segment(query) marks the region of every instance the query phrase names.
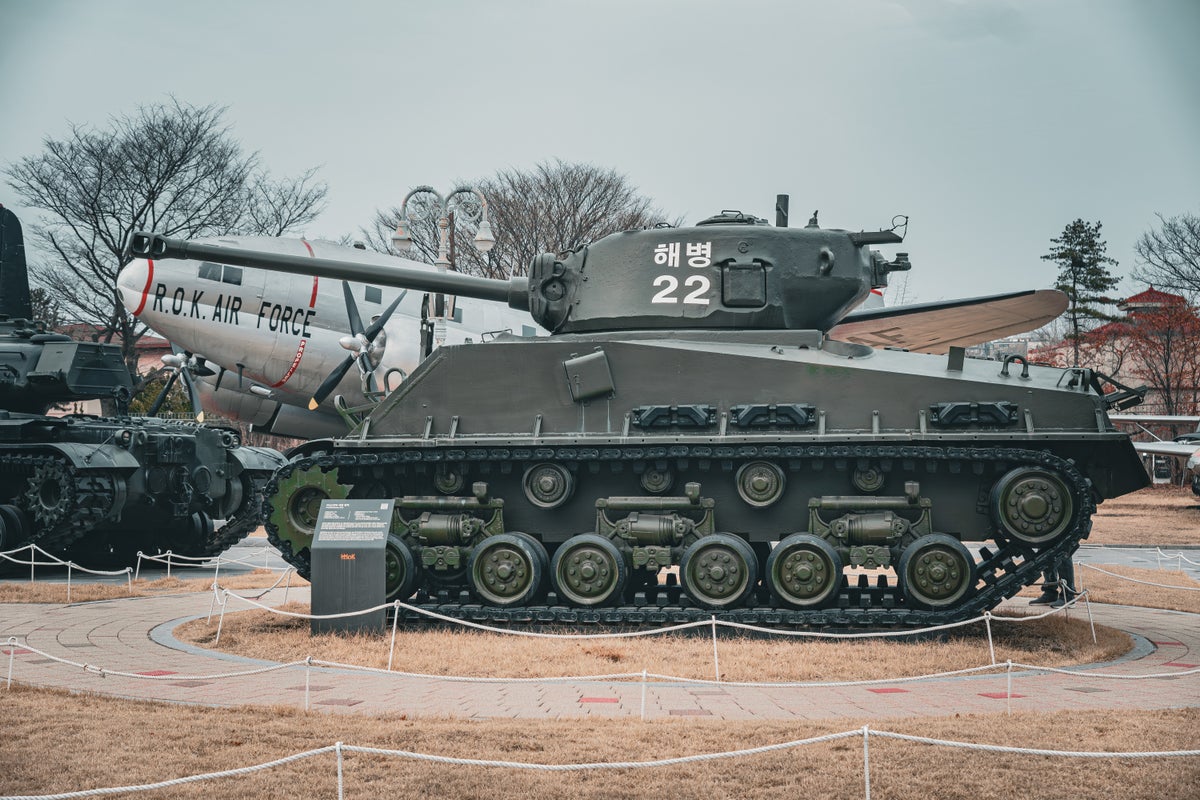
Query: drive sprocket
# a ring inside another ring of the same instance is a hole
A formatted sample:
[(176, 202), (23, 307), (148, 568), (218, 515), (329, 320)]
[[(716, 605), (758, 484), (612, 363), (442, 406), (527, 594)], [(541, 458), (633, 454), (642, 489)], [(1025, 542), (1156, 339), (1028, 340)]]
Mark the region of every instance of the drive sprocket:
[(317, 465), (305, 469), (281, 470), (274, 484), (274, 491), (264, 499), (264, 515), (268, 539), (279, 550), (286, 561), (294, 566), (302, 577), (308, 579), (310, 572), (310, 547), (315, 533), (322, 499), (346, 499), (352, 488), (339, 482), (337, 468), (326, 471)]

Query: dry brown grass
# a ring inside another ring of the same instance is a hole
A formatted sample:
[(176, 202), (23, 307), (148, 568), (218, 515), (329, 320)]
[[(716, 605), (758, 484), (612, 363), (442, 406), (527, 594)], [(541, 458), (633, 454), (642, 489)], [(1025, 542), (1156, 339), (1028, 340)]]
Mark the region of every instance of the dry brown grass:
[[(1183, 572), (1165, 569), (1161, 570), (1102, 564), (1097, 564), (1099, 568), (1109, 573), (1151, 583), (1175, 586), (1190, 590), (1177, 590), (1135, 583), (1101, 572), (1083, 565), (1076, 568), (1076, 582), (1080, 588), (1088, 592), (1088, 597), (1092, 602), (1166, 609), (1200, 614), (1200, 584)], [(1028, 587), (1022, 594), (1036, 594), (1038, 590)]]
[(1148, 546), (1200, 545), (1200, 499), (1187, 488), (1168, 486), (1155, 486), (1102, 503), (1093, 517), (1093, 529), (1087, 541), (1094, 544), (1122, 544)]
[[(714, 677), (713, 648), (710, 635), (671, 635), (614, 640), (570, 641), (526, 638), (449, 629), (402, 631), (397, 636), (393, 670), (428, 674), (482, 677), (551, 677), (639, 672), (643, 671), (704, 680)], [(955, 631), (949, 638), (914, 641), (854, 640), (844, 641), (752, 637), (724, 632), (718, 634), (721, 678), (728, 681), (769, 681), (862, 680), (933, 673), (976, 667), (991, 662), (985, 628), (980, 624)], [(252, 658), (289, 662), (307, 658), (379, 668), (387, 668), (391, 634), (342, 636), (331, 634), (311, 635), (308, 621), (255, 610), (225, 615), (218, 649)], [(1098, 644), (1081, 614), (1068, 621), (1061, 616), (1021, 623), (993, 623), (997, 659), (1044, 666), (1061, 666), (1110, 660), (1128, 651), (1131, 639), (1122, 632), (1097, 626)], [(199, 619), (176, 628), (177, 638), (212, 648), (218, 622)], [(287, 610), (307, 612), (307, 606), (293, 603)]]
[[(614, 721), (411, 720), (300, 712), (293, 709), (213, 709), (123, 701), (22, 688), (0, 693), (7, 745), (0, 749), (0, 793), (55, 792), (144, 783), (258, 763), (337, 742), (460, 757), (542, 763), (602, 762), (655, 759), (745, 748), (861, 728), (863, 720), (820, 722), (726, 722), (707, 720)], [(762, 798), (801, 796), (850, 800), (864, 795), (862, 743), (856, 738), (791, 750), (707, 763), (647, 769), (553, 773), (430, 764), (395, 758), (347, 754), (344, 777), (346, 798), (584, 798), (588, 800), (661, 797)], [(1200, 758), (1091, 760), (994, 754), (871, 739), (872, 797), (894, 800), (972, 800), (1005, 797), (1147, 800), (1194, 800), (1200, 779)], [(1200, 709), (1172, 711), (1028, 713), (872, 722), (872, 728), (935, 738), (1033, 748), (1114, 752), (1193, 749), (1200, 738)], [(330, 754), (243, 777), (176, 787), (140, 798), (337, 797), (335, 757)]]
[[(132, 582), (132, 592), (128, 583), (115, 584), (71, 583), (70, 602), (74, 603), (125, 598), (209, 591), (212, 584), (212, 576), (202, 578), (182, 578), (175, 576), (153, 580), (140, 579)], [(0, 603), (33, 603), (60, 604), (68, 602), (67, 584), (43, 580), (0, 583)], [(271, 587), (280, 577), (281, 573), (268, 570), (257, 569), (249, 573), (234, 575), (226, 573), (219, 577), (221, 587), (232, 589), (250, 589)], [(290, 577), (291, 587), (308, 587), (309, 583), (293, 573)]]

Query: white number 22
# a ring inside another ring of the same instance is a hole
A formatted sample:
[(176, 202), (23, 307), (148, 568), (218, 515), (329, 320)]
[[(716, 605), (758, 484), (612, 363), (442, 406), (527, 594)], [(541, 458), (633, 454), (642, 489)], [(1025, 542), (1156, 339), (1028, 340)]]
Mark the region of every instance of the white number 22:
[[(708, 293), (711, 287), (709, 277), (698, 275), (692, 275), (685, 279), (683, 283), (685, 288), (693, 289), (683, 297), (682, 302), (686, 304), (707, 305), (709, 301), (704, 295)], [(662, 287), (652, 298), (652, 303), (662, 303), (669, 304), (679, 302), (679, 298), (674, 294), (679, 286), (678, 279), (671, 274), (657, 276), (651, 284), (655, 287)]]

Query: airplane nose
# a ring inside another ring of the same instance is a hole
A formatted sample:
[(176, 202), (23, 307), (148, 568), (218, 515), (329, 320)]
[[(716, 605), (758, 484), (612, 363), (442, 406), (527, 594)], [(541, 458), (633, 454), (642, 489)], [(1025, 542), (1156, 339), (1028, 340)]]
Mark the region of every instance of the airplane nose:
[(144, 308), (153, 277), (153, 262), (143, 259), (135, 259), (120, 271), (117, 280), (117, 286), (126, 309), (135, 316), (139, 316)]

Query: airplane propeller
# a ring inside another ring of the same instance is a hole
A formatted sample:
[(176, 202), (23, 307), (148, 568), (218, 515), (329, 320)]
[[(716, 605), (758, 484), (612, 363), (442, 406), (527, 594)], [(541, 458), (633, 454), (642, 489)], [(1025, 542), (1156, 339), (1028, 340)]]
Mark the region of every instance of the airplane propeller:
[(350, 352), (346, 359), (329, 374), (314, 393), (308, 404), (309, 410), (315, 410), (333, 391), (353, 365), (357, 363), (365, 381), (369, 379), (380, 360), (386, 339), (382, 329), (408, 292), (404, 290), (369, 327), (364, 328), (349, 282), (342, 282), (351, 335), (340, 338), (339, 343)]
[(211, 376), (216, 374), (207, 364), (204, 358), (185, 351), (179, 351), (161, 357), (162, 362), (173, 371), (149, 410), (148, 416), (156, 416), (175, 381), (181, 377), (189, 397), (190, 404), (196, 421), (204, 422), (204, 414), (194, 380), (194, 376)]

